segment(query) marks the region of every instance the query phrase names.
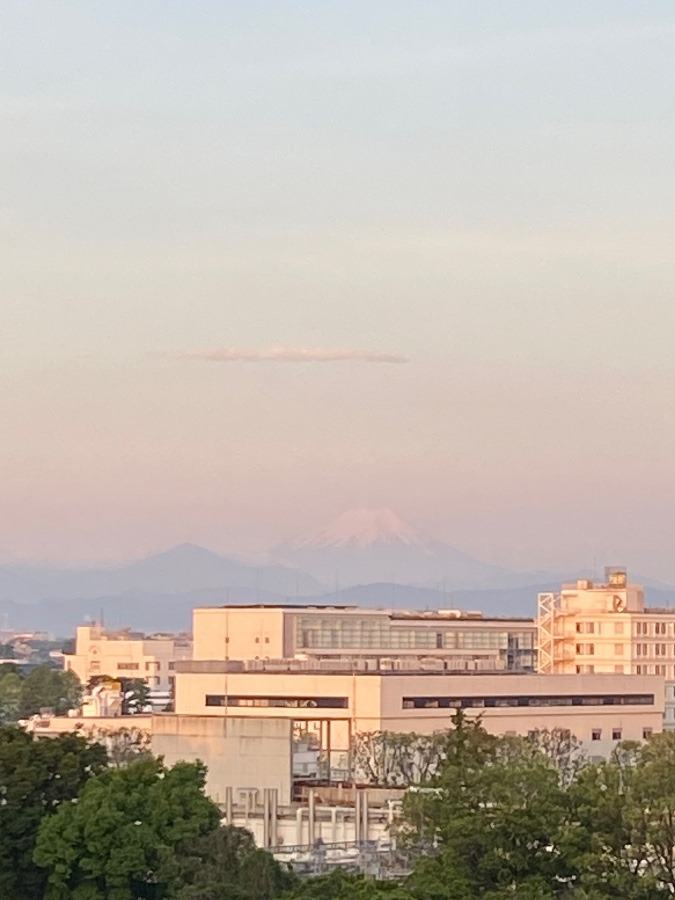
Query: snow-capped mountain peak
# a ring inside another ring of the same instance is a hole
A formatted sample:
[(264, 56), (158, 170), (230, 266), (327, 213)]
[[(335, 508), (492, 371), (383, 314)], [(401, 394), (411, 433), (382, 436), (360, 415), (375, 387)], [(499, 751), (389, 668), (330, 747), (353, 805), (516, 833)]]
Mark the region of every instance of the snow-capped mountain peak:
[(424, 542), (421, 536), (392, 510), (386, 507), (373, 508), (357, 507), (348, 510), (336, 518), (316, 535), (301, 541), (295, 545), (298, 549), (325, 548), (370, 547), (376, 544), (389, 544), (399, 542), (409, 545), (421, 546)]

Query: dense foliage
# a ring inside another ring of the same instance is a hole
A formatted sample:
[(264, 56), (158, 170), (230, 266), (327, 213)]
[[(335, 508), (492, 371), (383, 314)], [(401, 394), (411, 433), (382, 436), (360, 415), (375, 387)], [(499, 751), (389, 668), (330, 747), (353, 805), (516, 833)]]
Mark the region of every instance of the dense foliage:
[(64, 803), (68, 805), (76, 798), (87, 780), (105, 768), (106, 752), (100, 745), (89, 745), (82, 737), (71, 735), (37, 741), (17, 727), (4, 726), (0, 731), (0, 898), (42, 898), (46, 882), (46, 872), (32, 861), (38, 829), (52, 817)]
[[(587, 762), (575, 741), (562, 731), (498, 739), (458, 712), (449, 731), (433, 739), (437, 757), (418, 768), (421, 742), (414, 743), (415, 765), (421, 783), (407, 792), (396, 836), (400, 847), (407, 847), (414, 860), (412, 871), (401, 883), (381, 882), (339, 871), (302, 881), (255, 845), (248, 831), (220, 825), (220, 811), (204, 794), (205, 768), (184, 762), (169, 769), (149, 755), (121, 767), (107, 766), (105, 749), (74, 735), (38, 741), (12, 726), (0, 727), (0, 897), (33, 900), (43, 898), (191, 900), (462, 900), (653, 900), (675, 894), (675, 733), (656, 735), (643, 745), (619, 744), (611, 759), (598, 763)], [(386, 736), (381, 746), (410, 764), (409, 745)], [(391, 778), (398, 776), (372, 740), (367, 741), (368, 752)]]
[(166, 894), (161, 872), (162, 860), (181, 846), (186, 846), (217, 828), (220, 817), (218, 807), (203, 794), (205, 771), (199, 764), (180, 763), (167, 770), (158, 759), (142, 759), (126, 768), (107, 770), (89, 781), (83, 788), (76, 803), (62, 805), (54, 815), (43, 822), (39, 830), (34, 859), (49, 872), (47, 897), (62, 898), (77, 896), (115, 900), (132, 900), (137, 897), (160, 897)]
[(25, 674), (19, 666), (15, 666), (10, 663), (0, 666), (0, 724), (11, 722), (37, 714), (43, 709), (51, 709), (58, 715), (78, 706), (81, 698), (81, 684), (75, 673), (62, 671), (45, 664), (37, 666)]

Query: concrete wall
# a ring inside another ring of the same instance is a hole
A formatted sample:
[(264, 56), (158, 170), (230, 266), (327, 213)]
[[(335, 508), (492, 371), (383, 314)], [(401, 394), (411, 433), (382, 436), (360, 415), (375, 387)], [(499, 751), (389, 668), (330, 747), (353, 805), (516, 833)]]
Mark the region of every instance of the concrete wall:
[[(485, 729), (500, 736), (510, 732), (524, 736), (531, 730), (561, 728), (567, 729), (581, 741), (592, 755), (606, 755), (607, 746), (612, 747), (611, 734), (616, 729), (621, 729), (621, 740), (643, 740), (645, 728), (655, 734), (663, 730), (664, 692), (663, 678), (655, 676), (597, 675), (413, 676), (390, 676), (382, 679), (382, 712), (383, 726), (390, 730), (429, 733), (448, 726), (454, 709), (402, 709), (403, 696), (436, 696), (473, 697), (528, 696), (536, 700), (537, 696), (555, 695), (570, 696), (626, 694), (654, 694), (653, 705), (579, 706), (486, 707), (464, 710), (468, 717), (481, 716)], [(593, 740), (593, 732), (600, 730), (600, 740)]]
[(230, 607), (206, 607), (193, 609), (194, 652), (192, 657), (197, 660), (222, 660), (227, 658), (236, 660), (273, 658), (277, 659), (286, 657), (284, 642), (284, 610), (277, 608), (257, 608), (253, 609)]
[(169, 767), (179, 761), (201, 761), (208, 767), (207, 792), (217, 802), (224, 802), (226, 787), (232, 786), (236, 792), (238, 788), (278, 788), (280, 803), (289, 803), (291, 799), (292, 779), (292, 745), (291, 722), (281, 719), (250, 719), (229, 716), (225, 718), (215, 716), (160, 714), (153, 717), (152, 751), (156, 755), (162, 756)]
[[(646, 729), (658, 734), (663, 728), (664, 696), (663, 679), (657, 676), (629, 675), (534, 675), (374, 674), (260, 673), (254, 672), (233, 673), (205, 672), (180, 672), (177, 676), (176, 713), (284, 719), (331, 719), (335, 726), (332, 745), (336, 749), (344, 744), (343, 735), (338, 736), (337, 719), (350, 723), (353, 732), (385, 730), (428, 733), (448, 727), (454, 710), (434, 705), (433, 698), (521, 696), (533, 700), (531, 705), (466, 708), (467, 716), (482, 716), (485, 727), (496, 734), (523, 734), (536, 729), (566, 728), (582, 741), (592, 742), (602, 756), (601, 744), (619, 729), (623, 740), (642, 740)], [(348, 703), (344, 708), (313, 708), (254, 705), (234, 707), (205, 707), (205, 694), (252, 697), (345, 697)], [(573, 696), (648, 694), (654, 695), (654, 703), (613, 705), (583, 704), (550, 706), (537, 704), (537, 697), (556, 696)], [(426, 708), (403, 706), (405, 697), (431, 698)], [(592, 734), (600, 730), (600, 739)]]

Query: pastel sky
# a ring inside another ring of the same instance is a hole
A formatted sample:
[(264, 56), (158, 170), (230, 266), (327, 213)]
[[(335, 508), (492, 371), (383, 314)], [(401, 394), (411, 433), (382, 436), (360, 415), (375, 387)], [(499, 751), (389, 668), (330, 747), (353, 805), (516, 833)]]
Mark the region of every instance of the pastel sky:
[(372, 1), (82, 0), (4, 0), (0, 7), (0, 383), (0, 558), (71, 561), (128, 559), (189, 539), (221, 551), (256, 550), (316, 528), (351, 505), (387, 504), (416, 526), (486, 560), (523, 567), (580, 566), (618, 562), (655, 577), (675, 578), (675, 7), (671, 0), (468, 0)]

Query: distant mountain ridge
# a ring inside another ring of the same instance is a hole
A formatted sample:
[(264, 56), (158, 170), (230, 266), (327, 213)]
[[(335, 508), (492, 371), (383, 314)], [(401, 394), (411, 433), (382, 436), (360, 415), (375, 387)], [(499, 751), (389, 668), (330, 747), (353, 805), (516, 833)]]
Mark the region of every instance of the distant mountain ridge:
[(270, 552), (271, 557), (286, 565), (305, 571), (324, 583), (344, 586), (380, 582), (394, 582), (408, 584), (420, 584), (443, 581), (451, 589), (497, 586), (502, 582), (516, 579), (522, 583), (523, 578), (510, 570), (478, 560), (451, 546), (427, 537), (402, 520), (395, 512), (386, 507), (373, 508), (357, 507), (346, 511), (313, 536), (279, 546)]
[[(0, 627), (47, 630), (65, 636), (86, 619), (103, 619), (111, 627), (129, 626), (146, 631), (190, 630), (193, 606), (233, 604), (327, 604), (402, 609), (454, 608), (480, 611), (488, 615), (535, 616), (538, 591), (557, 590), (562, 582), (592, 576), (588, 573), (516, 572), (478, 560), (451, 546), (424, 536), (389, 509), (360, 507), (344, 513), (313, 536), (278, 547), (256, 565), (187, 543), (127, 564), (106, 567), (68, 568), (11, 563), (0, 566)], [(638, 577), (646, 586), (649, 603), (675, 606), (675, 588)]]
[(0, 566), (0, 600), (26, 603), (95, 598), (105, 596), (120, 596), (130, 592), (164, 594), (176, 594), (205, 589), (222, 591), (233, 587), (291, 596), (300, 596), (321, 591), (322, 584), (310, 576), (277, 564), (256, 566), (225, 556), (195, 545), (185, 543), (166, 551), (129, 564), (114, 567), (68, 568), (16, 565)]

